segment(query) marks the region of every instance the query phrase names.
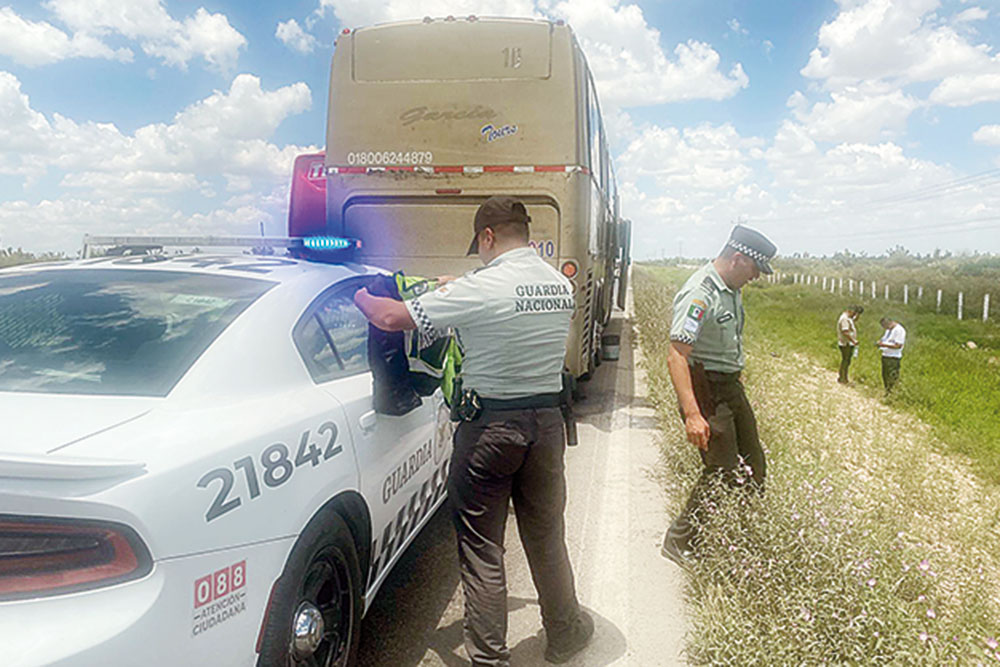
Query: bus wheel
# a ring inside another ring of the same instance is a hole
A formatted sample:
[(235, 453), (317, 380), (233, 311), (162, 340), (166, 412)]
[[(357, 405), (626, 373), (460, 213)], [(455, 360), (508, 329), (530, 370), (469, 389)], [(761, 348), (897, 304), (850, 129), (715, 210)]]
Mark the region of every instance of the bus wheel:
[(341, 667), (352, 664), (357, 654), (362, 607), (360, 566), (354, 542), (344, 521), (333, 510), (325, 510), (310, 522), (294, 547), (277, 585), (268, 615), (260, 651), (259, 666), (271, 665)]

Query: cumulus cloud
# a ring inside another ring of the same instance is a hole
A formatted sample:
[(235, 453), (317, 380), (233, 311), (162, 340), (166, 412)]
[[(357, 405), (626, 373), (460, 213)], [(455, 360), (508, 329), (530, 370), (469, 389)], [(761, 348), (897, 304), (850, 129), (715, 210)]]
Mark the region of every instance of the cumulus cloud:
[(810, 109), (802, 92), (797, 92), (788, 100), (795, 119), (805, 126), (810, 136), (817, 140), (835, 143), (848, 142), (875, 142), (890, 136), (902, 134), (905, 130), (908, 117), (920, 104), (917, 100), (898, 89), (892, 90), (855, 87), (847, 87), (841, 91), (830, 93), (831, 102), (817, 102)]
[(392, 0), (376, 3), (359, 0), (321, 0), (321, 8), (332, 11), (345, 26), (358, 27), (387, 21), (451, 15), (510, 16), (562, 19), (571, 25), (584, 48), (605, 108), (652, 105), (676, 101), (700, 99), (722, 100), (733, 96), (748, 85), (749, 80), (739, 62), (725, 68), (718, 52), (704, 42), (691, 40), (676, 44), (671, 51), (664, 50), (660, 32), (648, 24), (639, 6), (618, 0), (503, 0)]
[[(49, 117), (33, 109), (16, 76), (0, 71), (0, 111), (6, 122), (0, 125), (0, 174), (24, 177), (29, 191), (47, 175), (59, 178), (54, 193), (48, 177), (45, 199), (34, 202), (23, 200), (0, 204), (0, 236), (10, 243), (36, 249), (65, 249), (65, 239), (78, 239), (84, 232), (181, 233), (185, 230), (216, 233), (253, 232), (261, 220), (278, 234), (287, 209), (275, 203), (276, 196), (284, 198), (294, 156), (319, 149), (315, 146), (276, 145), (268, 139), (286, 118), (305, 110), (311, 105), (311, 90), (302, 82), (271, 90), (262, 89), (259, 78), (244, 73), (234, 78), (227, 91), (218, 91), (178, 112), (170, 123), (146, 124), (129, 135), (110, 123), (78, 122), (56, 113)], [(233, 192), (249, 192), (249, 199), (234, 207), (213, 204), (217, 185)], [(32, 228), (46, 226), (45, 238), (22, 227), (25, 219), (32, 219)], [(98, 220), (101, 230), (92, 229)]]
[(29, 173), (34, 169), (53, 167), (110, 172), (154, 171), (171, 172), (226, 171), (260, 176), (285, 174), (290, 160), (289, 152), (265, 141), (284, 119), (308, 109), (311, 104), (311, 93), (307, 85), (300, 82), (271, 91), (263, 90), (257, 77), (245, 73), (235, 77), (227, 91), (218, 91), (176, 114), (172, 123), (158, 123), (139, 127), (132, 136), (124, 134), (113, 124), (91, 122), (79, 123), (55, 113), (51, 121), (32, 108), (16, 77), (8, 73), (0, 73), (0, 108), (7, 110), (8, 123), (0, 128), (0, 151), (13, 153), (8, 157), (16, 165), (6, 173)]
[(760, 140), (742, 138), (730, 123), (719, 126), (705, 124), (682, 130), (670, 127), (648, 126), (617, 159), (620, 176), (625, 180), (637, 181), (650, 176), (659, 187), (676, 192), (681, 188), (713, 191), (732, 187), (746, 181), (752, 174), (746, 163), (751, 157), (751, 151), (761, 146)]
[(315, 37), (311, 34), (305, 32), (294, 18), (287, 21), (279, 22), (276, 29), (275, 36), (283, 43), (290, 48), (300, 53), (305, 54), (311, 53), (316, 47), (318, 43)]
[[(846, 246), (878, 252), (905, 239), (911, 250), (927, 251), (933, 248), (934, 238), (906, 232), (910, 228), (926, 231), (938, 223), (951, 225), (978, 216), (991, 207), (1000, 206), (1000, 195), (980, 188), (955, 189), (932, 198), (907, 196), (963, 176), (953, 169), (907, 155), (903, 147), (893, 142), (843, 142), (831, 147), (817, 140), (807, 125), (788, 118), (770, 140), (742, 136), (731, 124), (703, 124), (689, 129), (645, 125), (618, 159), (624, 215), (633, 220), (634, 252), (640, 259), (683, 252), (687, 256), (712, 256), (717, 250), (734, 221), (745, 221), (763, 231), (788, 252), (805, 249), (814, 254), (831, 253)], [(1000, 126), (987, 126), (977, 133), (977, 141), (1000, 143)], [(950, 236), (954, 244), (972, 242), (974, 230)]]
[(986, 125), (979, 128), (973, 135), (973, 139), (978, 143), (994, 146), (1000, 146), (1000, 125)]
[[(841, 11), (834, 19), (821, 27), (817, 46), (811, 53), (808, 62), (801, 72), (805, 77), (823, 80), (825, 88), (835, 90), (864, 81), (885, 80), (904, 84), (937, 80), (960, 74), (996, 72), (998, 64), (987, 45), (975, 45), (938, 17), (939, 0), (838, 0)], [(966, 19), (979, 15), (965, 11)]]
[[(939, 0), (837, 0), (840, 12), (821, 27), (816, 46), (800, 74), (820, 82), (808, 95), (798, 91), (789, 101), (793, 116), (814, 139), (836, 143), (875, 142), (896, 138), (904, 134), (909, 116), (918, 108), (938, 105), (960, 107), (1000, 100), (1000, 56), (994, 55), (991, 46), (972, 42), (974, 33), (967, 24), (988, 17), (988, 11), (972, 6), (949, 16)], [(935, 84), (928, 95), (928, 88), (913, 84)]]
[(953, 20), (954, 23), (959, 24), (985, 20), (989, 17), (989, 12), (981, 7), (970, 7), (956, 15)]
[(247, 43), (243, 35), (233, 28), (224, 14), (208, 12), (203, 6), (192, 15), (178, 21), (168, 13), (160, 0), (50, 0), (45, 6), (53, 12), (58, 19), (78, 34), (96, 37), (119, 35), (138, 42), (143, 52), (152, 57), (159, 58), (167, 65), (185, 68), (191, 60), (200, 57), (212, 68), (227, 72), (235, 68), (240, 51)]
[(95, 37), (84, 33), (77, 33), (70, 36), (60, 29), (47, 22), (27, 20), (21, 17), (10, 7), (1, 7), (0, 12), (0, 55), (9, 57), (19, 64), (30, 66), (46, 65), (72, 58), (94, 58), (111, 59), (125, 62), (132, 61), (133, 53), (127, 48), (112, 49)]
[(942, 81), (931, 93), (929, 99), (932, 103), (954, 107), (970, 106), (982, 102), (994, 102), (1000, 100), (1000, 59), (995, 59), (996, 71), (991, 73), (973, 74), (961, 74), (949, 77)]

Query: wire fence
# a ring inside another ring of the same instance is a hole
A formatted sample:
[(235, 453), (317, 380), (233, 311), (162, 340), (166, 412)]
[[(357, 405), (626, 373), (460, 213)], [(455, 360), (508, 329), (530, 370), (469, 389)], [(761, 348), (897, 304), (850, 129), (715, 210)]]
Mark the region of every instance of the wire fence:
[(994, 301), (991, 312), (991, 292), (980, 287), (970, 286), (966, 290), (956, 286), (946, 287), (928, 286), (888, 280), (866, 279), (840, 275), (823, 275), (808, 273), (790, 273), (776, 272), (766, 277), (770, 284), (799, 285), (815, 288), (825, 292), (851, 298), (861, 303), (881, 300), (888, 303), (894, 302), (943, 314), (951, 314), (959, 320), (968, 319), (980, 319), (984, 322), (998, 323), (998, 307)]

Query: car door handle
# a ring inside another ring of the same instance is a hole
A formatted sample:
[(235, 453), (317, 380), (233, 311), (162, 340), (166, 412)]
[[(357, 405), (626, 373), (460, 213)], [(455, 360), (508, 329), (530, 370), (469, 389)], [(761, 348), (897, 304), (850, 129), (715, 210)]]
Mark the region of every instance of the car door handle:
[(370, 434), (375, 428), (377, 424), (377, 413), (373, 410), (362, 415), (359, 419), (359, 426), (364, 434)]

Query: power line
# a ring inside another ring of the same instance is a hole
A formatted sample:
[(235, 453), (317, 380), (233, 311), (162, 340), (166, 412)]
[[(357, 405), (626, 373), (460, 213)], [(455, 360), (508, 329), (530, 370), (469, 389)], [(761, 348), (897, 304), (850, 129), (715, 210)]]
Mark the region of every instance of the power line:
[(859, 232), (848, 232), (832, 234), (817, 233), (802, 229), (802, 233), (807, 233), (814, 238), (829, 239), (849, 238), (853, 239), (866, 238), (875, 238), (879, 237), (933, 231), (937, 232), (948, 229), (953, 229), (972, 224), (983, 222), (999, 223), (978, 226), (962, 230), (970, 232), (985, 230), (1000, 226), (1000, 215), (979, 218), (941, 222), (918, 226), (901, 227), (886, 229), (877, 229)]
[(922, 201), (929, 195), (946, 192), (953, 189), (964, 189), (978, 181), (986, 180), (987, 181), (1000, 182), (1000, 168), (992, 169), (938, 184), (918, 188), (912, 191), (868, 201), (867, 204), (890, 203), (909, 200)]
[[(897, 205), (920, 203), (962, 193), (972, 188), (983, 189), (1000, 183), (1000, 168), (995, 168), (967, 176), (940, 183), (927, 186), (903, 193), (852, 204), (845, 203), (840, 206), (848, 210), (824, 212), (823, 216), (836, 218), (852, 215), (863, 215)], [(787, 216), (778, 218), (754, 219), (754, 224), (764, 224), (774, 222), (801, 221), (804, 216)]]

